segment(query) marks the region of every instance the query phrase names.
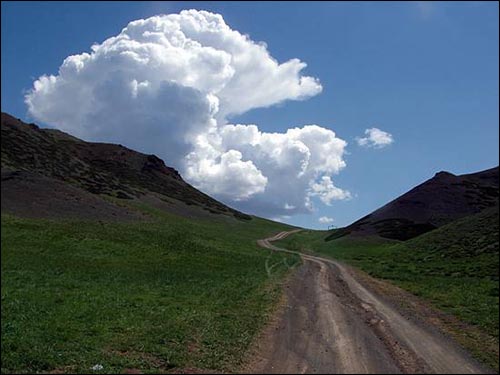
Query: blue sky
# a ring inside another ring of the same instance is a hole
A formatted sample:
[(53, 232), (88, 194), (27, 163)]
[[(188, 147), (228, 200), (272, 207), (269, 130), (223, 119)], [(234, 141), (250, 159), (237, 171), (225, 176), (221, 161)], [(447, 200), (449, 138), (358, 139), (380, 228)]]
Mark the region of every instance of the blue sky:
[[(2, 110), (30, 121), (23, 95), (42, 74), (57, 74), (59, 66), (67, 56), (89, 51), (91, 46), (119, 33), (131, 21), (163, 13), (177, 13), (184, 9), (199, 9), (221, 14), (232, 29), (249, 35), (252, 40), (265, 42), (270, 54), (281, 63), (296, 57), (308, 64), (302, 74), (318, 78), (323, 88), (321, 93), (303, 101), (290, 100), (268, 108), (257, 108), (229, 118), (233, 123), (256, 124), (266, 132), (284, 132), (291, 127), (316, 124), (334, 131), (338, 137), (348, 142), (344, 159), (347, 166), (332, 177), (335, 185), (350, 192), (352, 199), (333, 201), (330, 206), (319, 203), (312, 214), (299, 214), (285, 220), (290, 223), (313, 228), (326, 228), (317, 221), (320, 216), (332, 217), (336, 226), (345, 226), (443, 170), (458, 174), (473, 172), (498, 165), (499, 141), (499, 39), (498, 2), (406, 2), (402, 3), (298, 2), (88, 2), (2, 2)], [(381, 149), (359, 147), (354, 139), (373, 126), (392, 134), (395, 142)]]

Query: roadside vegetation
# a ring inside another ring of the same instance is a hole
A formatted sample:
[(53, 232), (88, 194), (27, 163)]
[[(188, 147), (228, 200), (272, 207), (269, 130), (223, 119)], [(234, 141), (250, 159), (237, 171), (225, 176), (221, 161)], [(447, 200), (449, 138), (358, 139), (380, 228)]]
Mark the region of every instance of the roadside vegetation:
[(332, 232), (320, 231), (302, 231), (277, 242), (276, 245), (290, 249), (320, 254), (340, 260), (359, 268), (374, 277), (387, 280), (396, 285), (429, 302), (435, 307), (476, 328), (485, 335), (464, 335), (459, 332), (454, 332), (461, 337), (459, 341), (470, 350), (480, 359), (498, 370), (499, 312), (499, 212), (498, 207), (485, 210), (478, 214), (461, 219), (405, 242), (386, 240), (379, 237), (354, 237), (348, 236), (329, 241), (324, 240)]
[(280, 284), (289, 269), (300, 262), (298, 256), (269, 252), (257, 246), (255, 240), (291, 227), (257, 218), (245, 222), (225, 217), (210, 220), (190, 220), (148, 209), (156, 218), (150, 222), (118, 223), (35, 220), (2, 215), (1, 232), (2, 285), (1, 290), (2, 373), (68, 372), (89, 373), (93, 367), (99, 372), (116, 373), (133, 369), (154, 373), (187, 369), (231, 370), (238, 366), (252, 339), (265, 322), (267, 315), (280, 293)]

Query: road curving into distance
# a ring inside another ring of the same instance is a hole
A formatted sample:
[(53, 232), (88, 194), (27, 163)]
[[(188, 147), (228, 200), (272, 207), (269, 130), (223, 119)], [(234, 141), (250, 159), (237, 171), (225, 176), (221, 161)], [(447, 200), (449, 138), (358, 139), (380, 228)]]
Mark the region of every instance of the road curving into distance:
[(256, 373), (410, 373), (476, 374), (492, 372), (483, 367), (461, 348), (434, 328), (407, 318), (387, 302), (382, 300), (359, 283), (353, 274), (339, 262), (277, 247), (271, 243), (298, 231), (281, 232), (272, 237), (258, 241), (259, 245), (270, 250), (299, 254), (304, 262), (293, 275), (286, 289), (286, 305), (278, 314), (275, 321), (265, 330), (256, 350), (256, 354), (249, 371)]

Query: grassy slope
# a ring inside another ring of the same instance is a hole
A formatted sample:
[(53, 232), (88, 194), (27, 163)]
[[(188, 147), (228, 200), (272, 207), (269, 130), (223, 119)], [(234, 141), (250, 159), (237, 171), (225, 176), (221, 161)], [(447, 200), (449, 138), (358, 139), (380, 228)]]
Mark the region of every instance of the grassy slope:
[[(290, 266), (299, 261), (297, 256), (273, 254), (257, 247), (254, 240), (288, 228), (284, 225), (260, 219), (243, 222), (231, 220), (193, 222), (182, 218), (157, 213), (155, 222), (137, 223), (60, 222), (22, 219), (2, 215), (1, 237), (2, 283), (2, 372), (45, 372), (55, 369), (70, 372), (88, 373), (91, 366), (102, 363), (105, 372), (120, 372), (126, 368), (138, 368), (146, 372), (161, 372), (173, 368), (193, 367), (226, 370), (238, 365), (253, 336), (263, 324), (267, 312), (279, 293), (279, 282)], [(266, 271), (266, 263), (277, 265), (270, 276)]]
[[(387, 241), (379, 238), (356, 238), (345, 237), (332, 241), (323, 241), (328, 232), (310, 231), (300, 232), (281, 241), (280, 245), (291, 249), (312, 251), (345, 261), (360, 268), (375, 277), (386, 279), (407, 290), (430, 301), (434, 306), (457, 317), (461, 320), (479, 327), (481, 331), (486, 332), (498, 347), (499, 323), (499, 283), (498, 279), (499, 255), (498, 239), (499, 227), (498, 207), (454, 222), (406, 242)], [(470, 342), (464, 342), (480, 358), (498, 369), (498, 351), (494, 353), (488, 352), (481, 342), (472, 338)]]

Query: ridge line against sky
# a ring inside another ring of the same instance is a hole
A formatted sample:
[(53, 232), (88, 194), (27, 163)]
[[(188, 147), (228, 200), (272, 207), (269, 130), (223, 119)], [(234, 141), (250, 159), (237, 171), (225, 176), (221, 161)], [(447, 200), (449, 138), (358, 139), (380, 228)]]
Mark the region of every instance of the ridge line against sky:
[[(116, 20), (109, 16), (115, 8), (114, 4), (62, 6), (67, 21), (85, 24), (90, 12), (107, 14), (118, 33), (104, 33), (85, 47), (85, 37), (78, 44), (82, 47), (53, 47), (58, 56), (40, 54), (42, 68), (28, 62), (14, 68), (11, 54), (28, 57), (30, 53), (27, 31), (18, 33), (11, 21), (16, 14), (33, 20), (36, 9), (41, 17), (32, 27), (44, 25), (52, 45), (65, 38), (56, 33), (64, 22), (53, 25), (42, 22), (61, 9), (56, 6), (2, 5), (2, 64), (2, 93), (10, 93), (7, 102), (2, 94), (2, 109), (20, 114), (19, 99), (11, 99), (16, 87), (28, 90), (26, 76), (12, 77), (18, 69), (38, 77), (31, 91), (24, 91), (30, 117), (86, 139), (121, 143), (144, 152), (155, 153), (180, 170), (188, 182), (228, 204), (250, 213), (311, 227), (323, 227), (327, 224), (346, 225), (443, 169), (456, 173), (472, 172), (498, 164), (498, 93), (498, 27), (498, 16), (491, 17), (491, 5), (449, 5), (437, 3), (423, 12), (418, 4), (376, 5), (338, 4), (298, 4), (285, 9), (275, 3), (254, 5), (220, 4), (204, 6), (209, 12), (181, 10), (193, 8), (192, 3), (168, 4), (163, 11), (135, 3), (125, 4)], [(342, 17), (369, 22), (353, 29)], [(310, 25), (297, 23), (314, 15), (316, 33)], [(288, 15), (287, 21), (271, 21), (272, 14)], [(465, 126), (476, 118), (476, 131), (470, 132)], [(252, 22), (245, 18), (245, 10), (253, 10)], [(79, 39), (69, 31), (68, 41)], [(466, 52), (474, 51), (476, 56), (468, 59)], [(401, 175), (411, 166), (411, 176)], [(380, 28), (363, 35), (376, 24)], [(390, 57), (397, 62), (389, 70)], [(330, 24), (326, 15), (340, 24)], [(170, 15), (149, 18), (162, 12)], [(311, 45), (311, 34), (318, 39)], [(456, 91), (457, 86), (469, 91)]]

